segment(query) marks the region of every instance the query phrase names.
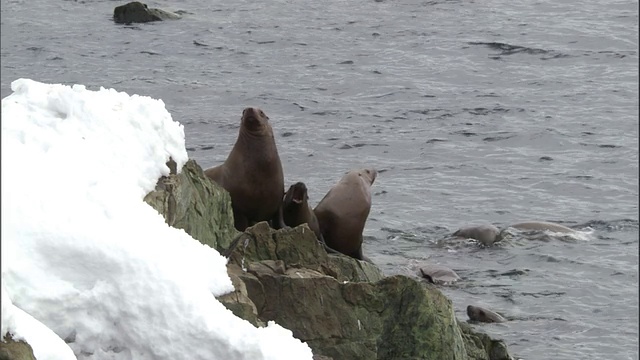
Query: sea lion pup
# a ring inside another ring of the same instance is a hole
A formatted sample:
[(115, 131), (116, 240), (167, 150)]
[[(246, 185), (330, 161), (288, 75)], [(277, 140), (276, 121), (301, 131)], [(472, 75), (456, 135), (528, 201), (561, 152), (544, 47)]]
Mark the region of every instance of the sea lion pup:
[(272, 128), (265, 113), (258, 108), (247, 107), (243, 110), (238, 138), (227, 158), (223, 164), (204, 171), (205, 175), (228, 191), (231, 197), (235, 228), (240, 231), (244, 231), (247, 227), (261, 221), (270, 221), (271, 226), (276, 229), (285, 227), (282, 217), (282, 202), (284, 191), (284, 177), (281, 163), (276, 146)]
[(298, 182), (290, 186), (284, 197), (282, 206), (283, 218), (285, 225), (292, 227), (294, 227), (304, 223), (307, 223), (309, 227), (314, 233), (319, 241), (328, 253), (336, 253), (338, 252), (328, 247), (325, 243), (319, 225), (317, 218), (313, 210), (308, 203), (308, 193), (306, 185), (302, 182)]
[(549, 222), (537, 221), (532, 221), (528, 222), (523, 222), (511, 225), (510, 227), (521, 230), (536, 230), (545, 231), (545, 230), (554, 232), (559, 233), (574, 233), (577, 231), (575, 230), (559, 224)]
[(494, 243), (502, 240), (502, 236), (500, 230), (496, 226), (489, 224), (485, 224), (481, 225), (474, 225), (461, 228), (451, 235), (455, 236), (474, 239), (486, 246), (492, 245)]
[(371, 206), (371, 187), (377, 176), (377, 171), (373, 169), (359, 169), (350, 171), (339, 180), (329, 191), (314, 209), (315, 214), (320, 226), (320, 230), (325, 242), (329, 247), (342, 253), (360, 260), (371, 261), (362, 254), (363, 231)]
[(490, 310), (484, 308), (471, 305), (468, 305), (467, 310), (467, 314), (470, 320), (474, 321), (490, 323), (498, 323), (507, 321), (502, 316)]

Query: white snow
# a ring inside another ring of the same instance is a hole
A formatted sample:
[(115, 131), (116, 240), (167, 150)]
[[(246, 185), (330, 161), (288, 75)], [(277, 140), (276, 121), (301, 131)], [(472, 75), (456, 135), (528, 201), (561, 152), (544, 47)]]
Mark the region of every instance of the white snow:
[(12, 83), (13, 93), (2, 101), (2, 336), (8, 331), (17, 339), (27, 339), (39, 360), (58, 359), (311, 359), (312, 353), (306, 344), (293, 337), (292, 332), (272, 322), (266, 328), (258, 328), (235, 316), (213, 297), (233, 290), (226, 269), (226, 260), (215, 250), (196, 241), (183, 231), (168, 226), (161, 215), (143, 201), (143, 197), (154, 188), (158, 178), (169, 173), (166, 163), (171, 156), (180, 168), (187, 160), (183, 127), (172, 119), (162, 101), (103, 88), (93, 92), (80, 85), (45, 84), (20, 78)]

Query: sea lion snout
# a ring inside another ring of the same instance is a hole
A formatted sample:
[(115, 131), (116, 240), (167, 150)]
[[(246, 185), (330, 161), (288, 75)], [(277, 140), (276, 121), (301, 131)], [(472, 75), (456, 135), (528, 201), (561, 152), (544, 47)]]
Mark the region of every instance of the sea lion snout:
[(288, 201), (293, 202), (297, 204), (302, 204), (307, 198), (307, 186), (302, 182), (298, 182), (290, 186), (288, 191), (285, 195), (285, 202)]
[(360, 173), (358, 174), (362, 177), (365, 177), (368, 181), (370, 185), (372, 185), (377, 177), (377, 172), (375, 169), (371, 168), (369, 169), (362, 169)]
[(504, 322), (507, 320), (499, 314), (495, 312), (478, 306), (468, 305), (467, 308), (467, 314), (470, 320), (475, 321), (489, 323), (499, 323)]
[(248, 107), (243, 110), (241, 122), (248, 130), (258, 130), (262, 128), (264, 123), (269, 119), (263, 111), (258, 108)]

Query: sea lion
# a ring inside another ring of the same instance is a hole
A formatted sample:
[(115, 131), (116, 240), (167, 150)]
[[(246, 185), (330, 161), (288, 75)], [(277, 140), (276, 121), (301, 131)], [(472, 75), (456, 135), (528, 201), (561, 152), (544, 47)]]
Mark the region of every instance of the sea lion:
[(284, 191), (284, 178), (283, 171), (269, 119), (261, 109), (248, 107), (243, 110), (238, 138), (227, 158), (223, 164), (204, 171), (205, 175), (228, 191), (231, 197), (235, 228), (240, 231), (244, 231), (247, 227), (261, 221), (270, 221), (271, 226), (276, 229), (285, 227), (282, 215), (282, 202)]
[(342, 253), (360, 260), (371, 261), (362, 255), (363, 230), (371, 207), (371, 187), (377, 176), (377, 171), (373, 169), (360, 169), (350, 171), (335, 184), (313, 210), (320, 224), (320, 230), (325, 242), (329, 247)]
[(500, 231), (496, 226), (489, 224), (485, 224), (481, 225), (474, 225), (461, 228), (452, 234), (455, 236), (474, 239), (487, 246), (491, 245), (503, 239)]
[(550, 231), (558, 233), (575, 233), (575, 230), (559, 224), (549, 222), (537, 221), (531, 221), (529, 222), (523, 222), (510, 225), (510, 227), (521, 230), (531, 230)]
[(470, 320), (474, 321), (490, 323), (500, 323), (507, 321), (502, 316), (490, 310), (484, 308), (471, 305), (468, 305), (467, 310), (467, 314)]
[(448, 268), (444, 266), (433, 264), (428, 264), (421, 266), (420, 271), (421, 275), (426, 278), (430, 282), (436, 284), (451, 284), (461, 279), (453, 270)]
[(319, 225), (317, 218), (311, 207), (308, 203), (308, 193), (306, 185), (302, 182), (298, 182), (290, 186), (284, 197), (282, 206), (283, 218), (285, 225), (292, 227), (307, 223), (309, 227), (314, 233), (319, 241), (324, 247), (327, 252), (332, 253), (336, 253), (336, 251), (328, 247), (325, 243)]

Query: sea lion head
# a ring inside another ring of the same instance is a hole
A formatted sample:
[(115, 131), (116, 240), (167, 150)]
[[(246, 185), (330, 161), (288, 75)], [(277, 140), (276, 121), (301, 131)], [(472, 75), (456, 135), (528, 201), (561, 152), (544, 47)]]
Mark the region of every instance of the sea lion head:
[(451, 235), (461, 237), (467, 238), (474, 239), (486, 246), (489, 246), (496, 242), (500, 241), (504, 238), (501, 232), (496, 226), (489, 224), (484, 224), (480, 225), (474, 225), (461, 228)]
[(294, 203), (299, 205), (303, 203), (308, 200), (308, 197), (306, 185), (302, 182), (298, 182), (290, 186), (289, 190), (285, 193), (284, 204), (290, 204)]
[(258, 108), (248, 107), (243, 110), (241, 122), (241, 129), (253, 135), (262, 135), (267, 134), (271, 131), (268, 121), (269, 119), (263, 111)]
[(490, 318), (489, 318), (488, 314), (486, 314), (483, 308), (474, 306), (472, 305), (468, 305), (467, 308), (467, 314), (469, 318), (473, 321), (486, 322), (491, 322)]
[(375, 169), (371, 168), (364, 168), (359, 170), (358, 171), (358, 175), (366, 181), (369, 185), (373, 185), (374, 182), (377, 176), (377, 172)]
[(502, 322), (506, 320), (496, 313), (478, 306), (468, 305), (467, 308), (467, 314), (470, 320), (474, 321), (490, 323), (495, 322)]

